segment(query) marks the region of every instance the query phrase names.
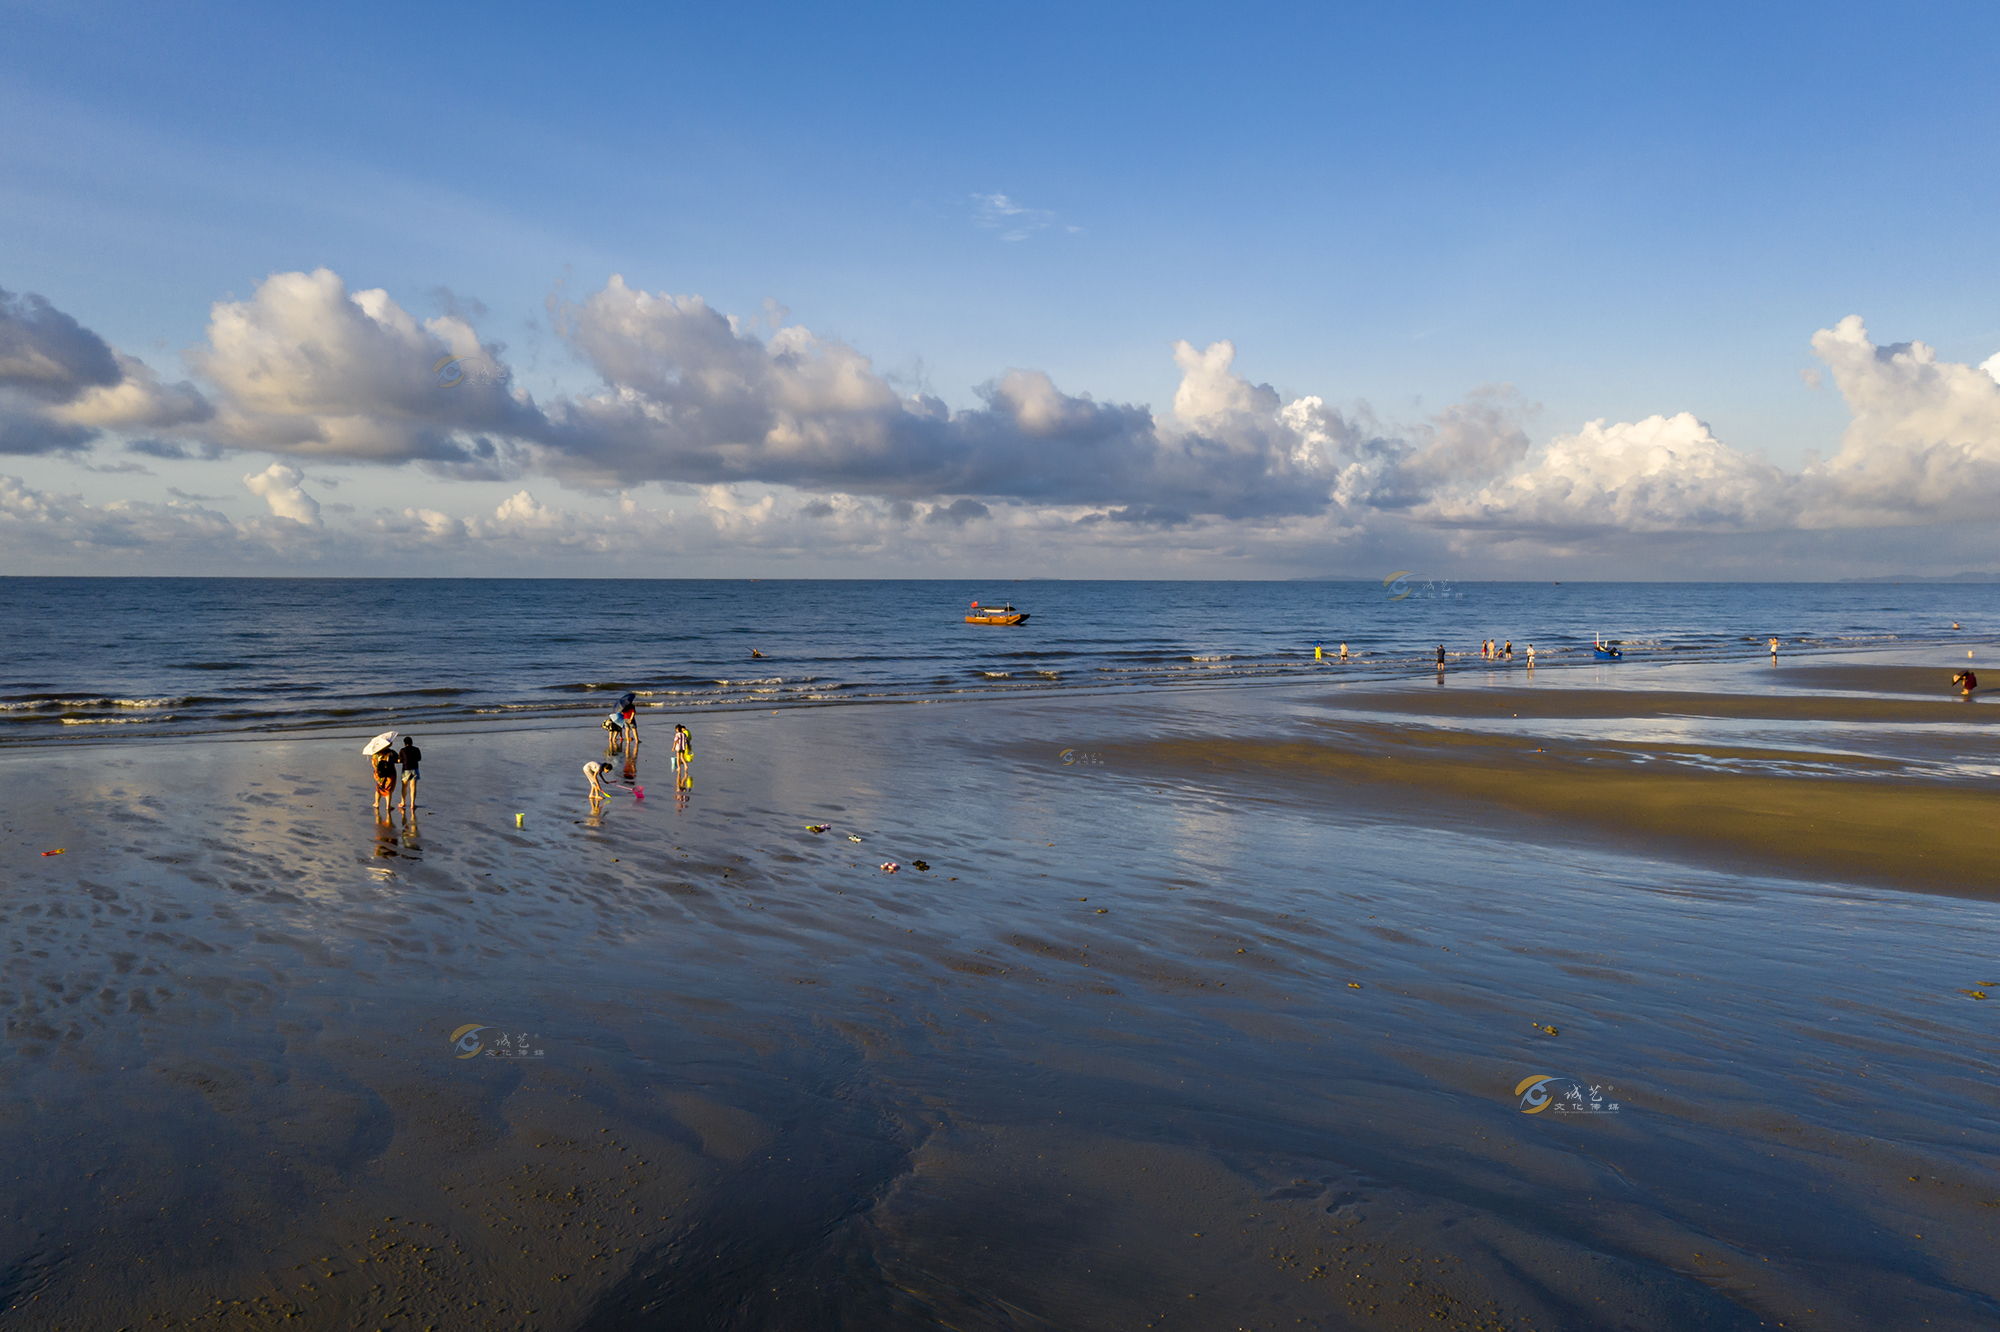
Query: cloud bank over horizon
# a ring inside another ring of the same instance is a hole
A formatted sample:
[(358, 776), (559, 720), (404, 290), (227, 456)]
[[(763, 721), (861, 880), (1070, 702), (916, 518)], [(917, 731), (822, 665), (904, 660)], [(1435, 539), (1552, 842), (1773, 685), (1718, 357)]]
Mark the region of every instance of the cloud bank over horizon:
[[(326, 268), (269, 276), (248, 299), (214, 303), (203, 341), (184, 355), (191, 377), (172, 382), (39, 296), (0, 291), (0, 457), (66, 460), (102, 473), (243, 455), (254, 464), (242, 482), (270, 514), (234, 520), (197, 497), (95, 503), (0, 476), (0, 551), (10, 572), (241, 568), (342, 571), (394, 556), (403, 572), (546, 569), (583, 555), (629, 572), (657, 555), (755, 558), (764, 567), (918, 570), (992, 563), (1172, 576), (1226, 575), (1233, 570), (1347, 571), (1422, 555), (1504, 571), (1600, 565), (1602, 556), (1685, 561), (1654, 576), (1728, 576), (1842, 547), (1828, 537), (1869, 530), (1872, 558), (1967, 558), (2000, 502), (2000, 355), (1980, 367), (1943, 361), (1923, 342), (1875, 345), (1858, 315), (1845, 317), (1810, 341), (1852, 417), (1833, 454), (1789, 472), (1732, 447), (1686, 409), (1628, 422), (1591, 421), (1536, 446), (1526, 431), (1536, 409), (1512, 385), (1480, 385), (1426, 420), (1386, 423), (1365, 404), (1281, 394), (1240, 374), (1231, 341), (1169, 349), (1181, 379), (1168, 412), (1065, 390), (1041, 370), (1009, 368), (977, 388), (978, 405), (955, 410), (931, 393), (899, 391), (859, 349), (786, 322), (781, 308), (732, 317), (696, 297), (633, 290), (619, 275), (576, 302), (550, 298), (549, 321), (589, 386), (537, 400), (462, 309), (420, 321), (380, 289), (356, 291)], [(520, 487), (499, 505), (456, 513), (423, 506), (323, 507), (307, 469), (331, 465)], [(579, 505), (553, 508), (534, 494), (535, 478), (578, 495)]]

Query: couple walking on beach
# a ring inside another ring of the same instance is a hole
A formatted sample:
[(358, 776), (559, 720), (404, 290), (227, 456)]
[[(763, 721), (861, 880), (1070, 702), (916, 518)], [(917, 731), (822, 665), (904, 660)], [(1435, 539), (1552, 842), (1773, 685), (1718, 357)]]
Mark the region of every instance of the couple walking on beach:
[(403, 796), (403, 805), (406, 818), (413, 818), (415, 808), (415, 794), (420, 776), (421, 752), (412, 736), (406, 736), (399, 752), (391, 742), (372, 756), (372, 768), (376, 785), (375, 808), (386, 817), (394, 815), (399, 767)]

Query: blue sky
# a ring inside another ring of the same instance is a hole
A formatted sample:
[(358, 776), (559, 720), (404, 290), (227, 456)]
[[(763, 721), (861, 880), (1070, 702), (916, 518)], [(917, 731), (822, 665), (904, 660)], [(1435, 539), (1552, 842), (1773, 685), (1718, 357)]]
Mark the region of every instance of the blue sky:
[[(1231, 340), (1241, 377), (1395, 423), (1418, 423), (1484, 383), (1516, 386), (1535, 446), (1591, 422), (1693, 414), (1733, 449), (1793, 470), (1839, 450), (1851, 416), (1808, 343), (1847, 315), (1862, 314), (1875, 346), (1921, 339), (1946, 361), (1975, 365), (2000, 350), (1993, 264), (1996, 19), (1989, 7), (1677, 7), (1648, 15), (1569, 9), (1117, 6), (585, 7), (555, 13), (498, 7), (183, 8), (5, 5), (0, 85), (0, 288), (35, 293), (168, 381), (184, 378), (215, 301), (250, 299), (269, 274), (330, 268), (354, 291), (380, 287), (419, 320), (459, 308), (538, 400), (591, 391), (600, 377), (551, 326), (550, 293), (579, 301), (619, 273), (634, 290), (702, 296), (712, 308), (748, 317), (774, 299), (796, 324), (856, 349), (897, 389), (926, 388), (954, 409), (978, 409), (977, 387), (1014, 368), (1046, 372), (1063, 392), (1168, 411), (1182, 377), (1169, 348)], [(90, 498), (150, 497), (136, 474), (61, 473), (76, 460), (44, 453), (4, 470)], [(467, 499), (516, 490), (512, 477), (457, 481)], [(406, 474), (393, 487), (442, 502), (446, 481)]]

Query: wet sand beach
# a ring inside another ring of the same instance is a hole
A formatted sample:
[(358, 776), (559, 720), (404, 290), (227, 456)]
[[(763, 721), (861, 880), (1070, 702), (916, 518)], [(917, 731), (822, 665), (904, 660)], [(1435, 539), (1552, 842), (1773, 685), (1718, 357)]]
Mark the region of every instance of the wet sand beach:
[[(692, 794), (675, 800), (665, 723), (648, 720), (639, 783), (590, 813), (578, 767), (604, 749), (593, 726), (421, 732), (426, 759), (417, 826), (375, 823), (357, 735), (195, 740), (0, 751), (5, 936), (0, 1310), (33, 1327), (959, 1328), (1984, 1328), (2000, 1317), (2000, 1117), (1997, 1105), (2000, 915), (1991, 894), (1999, 707), (1922, 692), (1933, 664), (1887, 656), (1813, 666), (1454, 671), (1440, 684), (1273, 687), (700, 716)], [(1520, 1084), (1545, 1076), (1600, 1090), (1600, 1106), (1524, 1112)]]

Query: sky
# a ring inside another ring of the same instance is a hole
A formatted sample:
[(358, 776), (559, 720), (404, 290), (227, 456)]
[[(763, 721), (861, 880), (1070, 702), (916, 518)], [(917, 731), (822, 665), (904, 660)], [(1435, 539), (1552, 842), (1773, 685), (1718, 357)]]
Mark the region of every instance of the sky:
[(0, 4), (0, 573), (253, 573), (582, 576), (1375, 576), (1403, 568), (1449, 577), (1828, 578), (2000, 568), (2000, 275), (1992, 264), (2000, 18), (1987, 6), (1679, 6), (1623, 15), (1588, 6), (869, 6), (397, 7)]

